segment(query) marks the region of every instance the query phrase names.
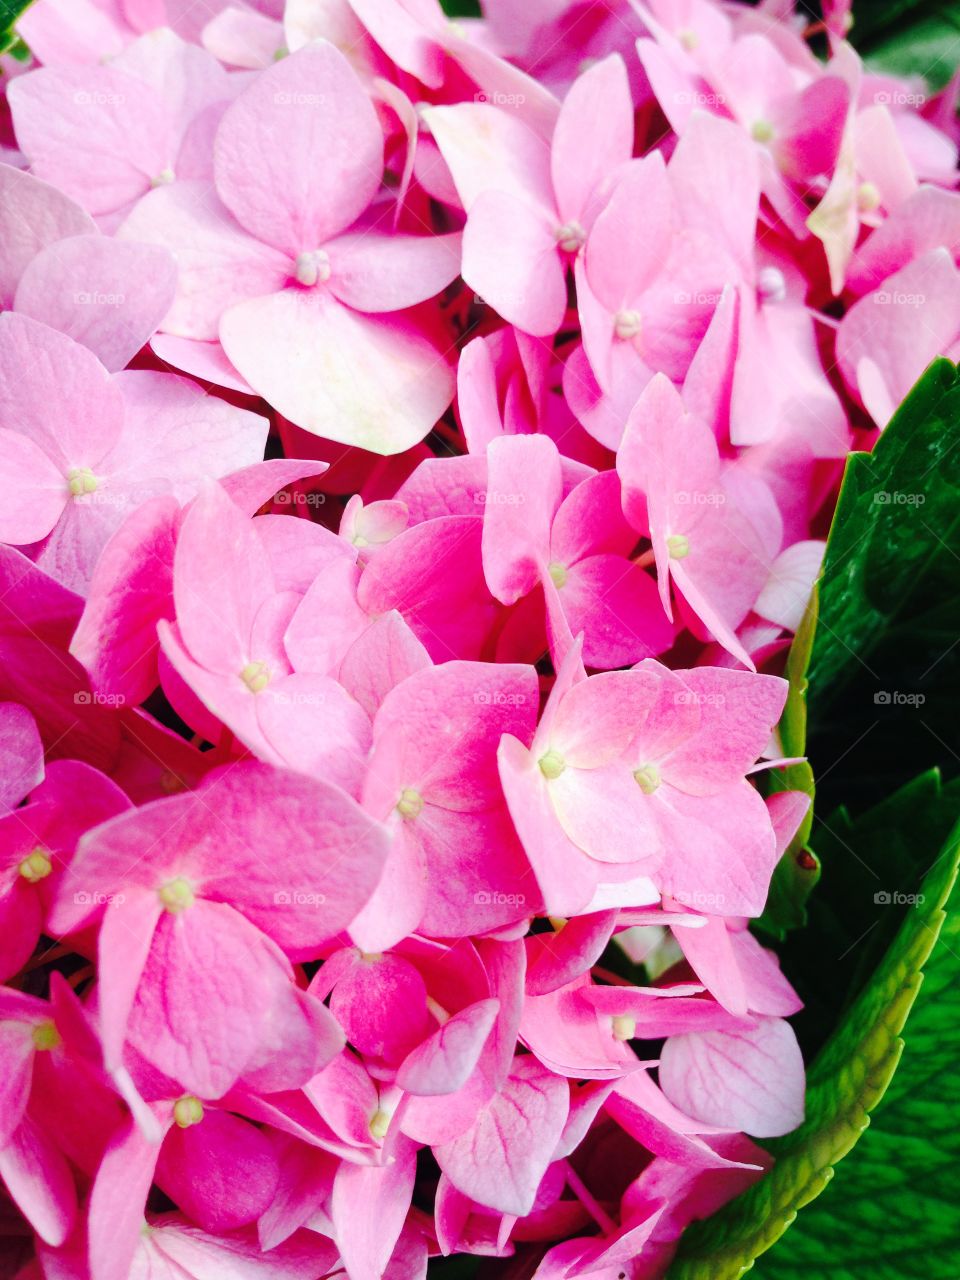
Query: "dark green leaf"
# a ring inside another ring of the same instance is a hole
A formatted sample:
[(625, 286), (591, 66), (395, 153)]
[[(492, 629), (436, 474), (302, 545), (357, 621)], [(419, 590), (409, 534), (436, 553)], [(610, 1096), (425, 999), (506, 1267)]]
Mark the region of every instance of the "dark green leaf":
[[(808, 1072), (807, 1119), (797, 1131), (771, 1144), (777, 1163), (767, 1176), (719, 1214), (687, 1231), (669, 1275), (670, 1280), (736, 1280), (791, 1226), (799, 1210), (817, 1197), (830, 1180), (835, 1166), (854, 1146), (889, 1084), (904, 1045), (900, 1035), (917, 994), (923, 968), (937, 940), (960, 857), (960, 829), (953, 827), (940, 850), (921, 849), (914, 835), (916, 786), (932, 787), (937, 820), (942, 823), (957, 811), (957, 795), (939, 791), (935, 777), (907, 787), (899, 797), (892, 797), (882, 818), (886, 831), (896, 830), (916, 861), (936, 859), (923, 880), (918, 901), (910, 906), (881, 962)], [(922, 1020), (916, 1041), (917, 1072), (926, 1072), (930, 1031)], [(878, 815), (868, 815), (848, 831), (855, 839), (869, 839)], [(875, 1241), (857, 1276), (871, 1274), (882, 1244)], [(875, 913), (893, 909), (895, 904), (874, 901)], [(948, 950), (937, 966), (953, 964)], [(954, 985), (960, 980), (960, 965), (952, 969)], [(823, 1275), (825, 1270), (815, 1267), (806, 1274)], [(782, 1247), (789, 1259), (790, 1242)], [(915, 1275), (935, 1274), (921, 1269)]]
[(0, 54), (13, 51), (18, 47), (22, 47), (14, 30), (14, 26), (18, 18), (33, 0), (0, 0)]

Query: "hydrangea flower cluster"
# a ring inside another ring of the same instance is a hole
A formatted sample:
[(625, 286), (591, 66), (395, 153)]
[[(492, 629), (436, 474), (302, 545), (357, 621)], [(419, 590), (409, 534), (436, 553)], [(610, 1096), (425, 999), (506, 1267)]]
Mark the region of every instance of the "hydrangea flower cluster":
[(448, 22), (436, 0), (36, 0), (18, 24), (33, 60), (4, 59), (0, 227), (0, 1173), (5, 1233), (20, 1280), (125, 1280), (129, 1277), (423, 1280), (429, 1258), (466, 1252), (546, 1280), (662, 1277), (684, 1230), (764, 1175), (771, 1158), (755, 1140), (790, 1132), (803, 1118), (804, 1066), (789, 1019), (801, 1002), (749, 925), (763, 912), (774, 868), (804, 819), (808, 798), (762, 781), (784, 763), (775, 732), (788, 687), (777, 673), (817, 573), (842, 461), (854, 441), (867, 446), (933, 354), (960, 351), (955, 94), (924, 102), (915, 85), (867, 73), (845, 38), (848, 5), (829, 5), (826, 29), (810, 32), (788, 4), (728, 5), (709, 0), (485, 1), (483, 19)]

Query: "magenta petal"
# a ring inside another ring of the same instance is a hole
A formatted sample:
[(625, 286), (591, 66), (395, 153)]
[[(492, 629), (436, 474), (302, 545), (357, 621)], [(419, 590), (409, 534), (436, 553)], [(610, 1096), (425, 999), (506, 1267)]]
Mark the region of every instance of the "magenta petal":
[(160, 1151), (155, 1174), (155, 1182), (198, 1225), (208, 1232), (229, 1231), (256, 1220), (269, 1206), (276, 1192), (280, 1171), (271, 1143), (261, 1130), (244, 1120), (225, 1112), (207, 1109), (199, 1123), (184, 1128), (174, 1125), (169, 1131)]

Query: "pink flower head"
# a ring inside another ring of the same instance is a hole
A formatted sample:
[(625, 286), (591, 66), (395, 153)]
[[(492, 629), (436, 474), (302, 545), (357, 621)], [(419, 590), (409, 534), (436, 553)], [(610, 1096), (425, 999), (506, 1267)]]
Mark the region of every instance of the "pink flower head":
[[(459, 270), (459, 237), (390, 235), (379, 229), (385, 205), (370, 207), (382, 182), (383, 138), (372, 103), (341, 52), (320, 41), (261, 72), (226, 111), (213, 141), (215, 198), (203, 187), (186, 183), (155, 190), (124, 223), (123, 236), (167, 245), (177, 256), (181, 270), (176, 301), (163, 326), (168, 333), (206, 341), (220, 338), (229, 359), (251, 386), (291, 421), (318, 435), (381, 453), (396, 453), (421, 440), (450, 401), (453, 383), (443, 351), (408, 310), (445, 287)], [(322, 166), (314, 160), (318, 147), (325, 157)]]
[(452, 173), (461, 204), (467, 213), (463, 252), (463, 279), (505, 319), (531, 335), (552, 336), (561, 326), (567, 306), (567, 268), (582, 248), (598, 206), (599, 188), (632, 153), (632, 111), (623, 59), (614, 54), (589, 69), (573, 85), (559, 115), (550, 145), (517, 114), (486, 102), (431, 108), (424, 116)]
[[(306, 954), (345, 928), (371, 893), (383, 867), (388, 847), (387, 833), (335, 787), (250, 762), (210, 778), (199, 791), (154, 802), (93, 830), (82, 842), (61, 887), (50, 923), (62, 934), (100, 920), (99, 953), (103, 967), (100, 1008), (107, 1066), (120, 1071), (125, 1041), (184, 1089), (210, 1100), (222, 1096), (241, 1076), (250, 1083), (274, 1090), (302, 1083), (341, 1048), (341, 1033), (330, 1013), (296, 987), (286, 954)], [(241, 984), (218, 988), (219, 963), (227, 953), (234, 976), (245, 975)], [(312, 867), (300, 855), (305, 841), (312, 850)], [(350, 848), (349, 862), (338, 850)]]
[(488, 447), (488, 482), (484, 505), (483, 552), (485, 577), (493, 594), (505, 604), (513, 604), (539, 585), (545, 597), (547, 630), (553, 657), (561, 661), (577, 633), (584, 633), (584, 659), (590, 666), (611, 668), (663, 652), (673, 640), (673, 631), (657, 597), (652, 578), (628, 558), (637, 538), (621, 513), (619, 485), (614, 471), (589, 476), (564, 497), (560, 455), (547, 436), (496, 439)]
[(210, 141), (216, 120), (231, 91), (225, 71), (208, 53), (179, 39), (172, 31), (160, 29), (138, 39), (106, 66), (45, 67), (19, 79), (11, 88), (10, 101), (18, 140), (37, 176), (53, 183), (90, 212), (115, 227), (121, 215), (150, 190), (183, 179), (206, 179), (210, 173)]
[(723, 467), (712, 431), (685, 412), (680, 396), (663, 375), (654, 377), (630, 414), (617, 464), (624, 487), (625, 511), (639, 532), (648, 523), (663, 605), (670, 614), (670, 581), (705, 628), (748, 667), (753, 665), (735, 633), (753, 606), (781, 546), (782, 526), (777, 506), (763, 483), (739, 473), (734, 466)]
[(103, 545), (133, 507), (158, 493), (170, 492), (182, 500), (192, 497), (208, 473), (221, 474), (254, 461), (263, 454), (264, 420), (204, 394), (194, 384), (170, 375), (129, 370), (111, 377), (92, 351), (43, 324), (14, 313), (0, 317), (0, 413), (4, 482), (13, 498), (0, 521), (0, 534), (6, 542), (29, 547), (40, 566), (75, 590), (84, 591)]
[[(642, 905), (656, 900), (658, 891), (689, 903), (697, 893), (714, 892), (728, 914), (756, 915), (762, 910), (776, 853), (775, 836), (763, 802), (744, 777), (765, 744), (786, 697), (783, 683), (771, 677), (751, 677), (718, 668), (673, 673), (649, 659), (633, 670), (583, 677), (576, 648), (568, 655), (530, 748), (507, 736), (500, 745), (501, 774), (510, 809), (551, 914), (566, 915), (606, 905)], [(698, 848), (696, 866), (683, 851)]]

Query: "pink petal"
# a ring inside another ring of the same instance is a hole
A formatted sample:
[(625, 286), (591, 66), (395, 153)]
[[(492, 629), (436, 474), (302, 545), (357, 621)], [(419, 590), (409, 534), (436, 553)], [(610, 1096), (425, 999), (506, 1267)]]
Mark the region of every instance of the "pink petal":
[(118, 231), (119, 238), (166, 247), (175, 256), (178, 268), (177, 293), (162, 325), (165, 332), (183, 337), (210, 341), (217, 338), (220, 318), (227, 308), (247, 298), (269, 294), (283, 288), (293, 274), (293, 265), (288, 256), (254, 238), (241, 228), (206, 183), (184, 181), (158, 188), (139, 202)]
[(530, 1057), (516, 1058), (513, 1071), (505, 1086), (479, 1114), (468, 1131), (450, 1143), (435, 1147), (435, 1155), (441, 1168), (459, 1190), (481, 1204), (498, 1211), (522, 1216), (531, 1211), (541, 1178), (545, 1172), (566, 1122), (569, 1106), (568, 1084)]
[(401, 1089), (418, 1095), (433, 1096), (453, 1093), (464, 1086), (477, 1064), (500, 1008), (499, 1001), (492, 999), (472, 1004), (455, 1014), (420, 1045), (409, 1053), (398, 1070), (396, 1082)]
[(659, 1074), (664, 1093), (678, 1106), (708, 1123), (743, 1131), (760, 1138), (779, 1136), (797, 1127), (804, 1119), (804, 1074), (802, 1057), (792, 1028), (782, 1019), (764, 1018), (754, 1029), (695, 1033), (669, 1038), (661, 1051)]
[(0, 518), (0, 540), (16, 545), (27, 545), (46, 537), (56, 524), (71, 498), (66, 475), (56, 467), (42, 448), (20, 432), (0, 429), (0, 476), (7, 497)]
[(560, 328), (566, 309), (566, 270), (558, 246), (553, 215), (546, 209), (508, 191), (483, 191), (471, 207), (463, 239), (462, 278), (482, 299), (506, 320), (533, 336), (550, 337)]
[(157, 624), (160, 619), (173, 617), (173, 570), (176, 524), (181, 508), (172, 496), (150, 499), (138, 507), (105, 545), (91, 580), (87, 602), (71, 641), (71, 653), (85, 666), (96, 689), (124, 697), (132, 706), (142, 702), (157, 686)]
[(37, 176), (52, 182), (95, 216), (119, 209), (148, 192), (152, 180), (166, 170), (174, 170), (176, 158), (165, 104), (160, 95), (143, 81), (111, 66), (42, 68), (18, 79), (10, 85), (9, 100), (18, 139)]
[(587, 68), (573, 83), (563, 103), (554, 132), (551, 156), (551, 172), (561, 223), (583, 219), (590, 195), (620, 164), (630, 160), (633, 146), (633, 107), (625, 65), (619, 54), (613, 54)]
[(176, 289), (177, 267), (170, 253), (158, 246), (132, 243), (99, 236), (81, 235), (60, 241), (36, 255), (21, 277), (14, 303), (16, 310), (61, 331), (92, 350), (110, 371), (122, 369), (154, 333), (171, 306)]
[(558, 592), (571, 635), (584, 634), (584, 662), (588, 666), (605, 670), (624, 666), (663, 652), (673, 644), (675, 630), (664, 611), (654, 579), (641, 568), (624, 557), (615, 555), (598, 555), (585, 558), (568, 570), (566, 580)]
[(449, 404), (453, 391), (453, 377), (444, 356), (415, 320), (401, 316), (373, 319), (346, 308), (325, 292), (289, 289), (232, 306), (221, 320), (220, 336), (228, 357), (255, 390), (290, 421), (316, 435), (383, 454), (399, 453), (422, 440)]
[(371, 623), (350, 647), (344, 656), (339, 673), (339, 680), (372, 718), (391, 689), (407, 677), (432, 664), (427, 651), (397, 611), (391, 610)]
[(25, 270), (38, 254), (49, 245), (68, 237), (93, 234), (96, 230), (95, 224), (86, 212), (56, 188), (22, 170), (0, 163), (0, 241), (4, 246), (3, 260), (0, 266), (0, 305), (6, 308), (12, 305), (17, 286)]
[(193, 381), (168, 374), (137, 370), (118, 373), (114, 378), (123, 395), (125, 408), (125, 432), (104, 461), (114, 484), (134, 487), (155, 476), (165, 480), (182, 504), (196, 496), (204, 483), (261, 462), (269, 427), (266, 419), (201, 391)]
[(487, 448), (488, 484), (483, 511), (482, 547), (484, 574), (491, 591), (502, 603), (511, 604), (531, 590), (546, 567), (550, 552), (549, 529), (560, 503), (562, 484), (559, 455), (554, 443), (545, 436), (517, 436), (494, 439)]
[(331, 266), (330, 291), (344, 304), (356, 310), (370, 313), (399, 311), (439, 294), (460, 272), (461, 234), (412, 236), (408, 235), (388, 235), (369, 230), (345, 234), (329, 242), (326, 247)]
[[(382, 168), (382, 135), (374, 108), (344, 55), (325, 41), (302, 49), (261, 72), (225, 113), (215, 142), (215, 171), (218, 194), (246, 231), (295, 258), (301, 253), (314, 252), (363, 213), (379, 186)], [(283, 137), (286, 145), (278, 149), (276, 138)]]
[(358, 601), (370, 615), (378, 616), (392, 609), (399, 611), (435, 662), (481, 657), (499, 609), (485, 586), (481, 557), (482, 522), (479, 516), (446, 516), (409, 528), (378, 552), (365, 568), (358, 589)]
[(448, 107), (429, 107), (422, 114), (451, 172), (463, 207), (469, 213), (482, 192), (491, 190), (535, 200), (545, 207), (552, 205), (552, 187), (549, 170), (550, 152), (546, 142), (516, 113), (479, 101)]
[(254, 1221), (268, 1208), (276, 1192), (280, 1171), (271, 1144), (262, 1131), (243, 1119), (221, 1111), (206, 1109), (200, 1122), (184, 1128), (174, 1125), (168, 1132), (157, 1159), (155, 1179), (158, 1186), (199, 1226), (209, 1232), (229, 1231)]
[[(90, 1267), (99, 1280), (127, 1280), (141, 1236), (147, 1196), (153, 1181), (154, 1171), (160, 1151), (159, 1144), (145, 1139), (136, 1124), (128, 1119), (111, 1137), (94, 1181), (90, 1199), (88, 1224)], [(172, 1121), (172, 1113), (164, 1116), (166, 1129)]]
[(6, 1146), (0, 1150), (0, 1176), (11, 1199), (43, 1242), (54, 1247), (61, 1245), (69, 1234), (77, 1214), (77, 1198), (73, 1173), (66, 1159), (52, 1138), (29, 1117), (25, 1117)]
[(23, 433), (41, 447), (64, 474), (72, 467), (96, 467), (120, 435), (123, 415), (122, 398), (101, 363), (88, 349), (42, 323), (12, 312), (0, 315), (0, 423)]
[(331, 1202), (331, 1213), (337, 1241), (351, 1280), (380, 1280), (402, 1229), (411, 1203), (416, 1172), (416, 1146), (405, 1139), (395, 1147), (393, 1161), (384, 1165), (365, 1166), (343, 1162), (335, 1177)]

